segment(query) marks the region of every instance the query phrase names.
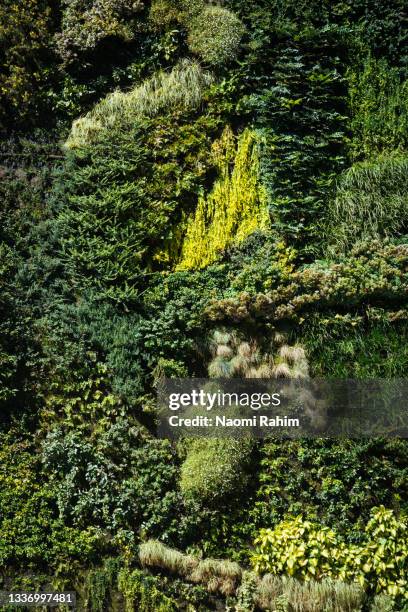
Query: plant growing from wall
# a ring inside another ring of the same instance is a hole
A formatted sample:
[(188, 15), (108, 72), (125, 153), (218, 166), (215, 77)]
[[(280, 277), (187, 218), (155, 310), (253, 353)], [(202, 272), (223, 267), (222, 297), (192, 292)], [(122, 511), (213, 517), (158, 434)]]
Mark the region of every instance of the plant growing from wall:
[(392, 237), (397, 238), (408, 233), (408, 188), (406, 178), (408, 171), (408, 156), (401, 154), (396, 153), (387, 155), (383, 154), (371, 160), (355, 164), (339, 177), (335, 197), (331, 202), (328, 214), (328, 239), (331, 245), (331, 249), (340, 251), (344, 253), (360, 240), (379, 239), (386, 237)]
[(350, 126), (352, 133), (350, 148), (351, 155), (354, 159), (371, 158), (383, 151), (390, 151), (407, 148), (408, 142), (408, 80), (404, 79), (402, 73), (398, 68), (390, 66), (385, 58), (376, 59), (369, 55), (361, 66), (349, 69), (348, 74), (348, 102), (351, 115)]
[(403, 517), (397, 518), (392, 511), (381, 506), (371, 510), (371, 517), (365, 528), (365, 537), (363, 543), (358, 545), (345, 542), (337, 533), (325, 526), (306, 520), (301, 515), (279, 523), (274, 529), (262, 529), (255, 541), (255, 550), (252, 557), (252, 564), (256, 572), (261, 573), (268, 572), (298, 577), (303, 580), (318, 579), (329, 577), (346, 581), (355, 581), (372, 593), (386, 593), (400, 603), (408, 596), (408, 583), (405, 570), (408, 553), (407, 526)]
[(177, 602), (160, 591), (154, 578), (146, 575), (138, 569), (133, 570), (125, 568), (119, 572), (118, 579), (118, 587), (124, 598), (125, 606), (125, 612), (133, 612), (136, 610), (139, 612), (152, 612), (153, 609), (156, 612), (177, 612)]
[(222, 251), (233, 244), (238, 244), (256, 230), (268, 230), (270, 223), (264, 192), (259, 175), (259, 141), (255, 132), (247, 129), (239, 136), (236, 146), (234, 136), (230, 127), (226, 127), (220, 140), (213, 143), (213, 159), (220, 175), (208, 196), (200, 196), (195, 213), (187, 221), (186, 234), (182, 245), (180, 261), (177, 266), (178, 270), (204, 267), (215, 261)]
[(214, 321), (250, 321), (263, 319), (269, 322), (305, 321), (306, 317), (312, 316), (313, 304), (317, 305), (320, 313), (324, 311), (332, 315), (349, 317), (353, 314), (361, 315), (368, 314), (368, 310), (375, 307), (384, 309), (384, 320), (406, 320), (406, 276), (408, 261), (408, 248), (406, 244), (395, 244), (388, 242), (371, 241), (356, 244), (349, 254), (340, 258), (337, 262), (321, 261), (294, 272), (288, 282), (271, 291), (252, 295), (242, 292), (239, 296), (216, 301), (209, 305), (207, 312), (210, 319)]
[(7, 120), (15, 121), (20, 124), (25, 121), (26, 125), (35, 123), (37, 116), (43, 116), (44, 110), (48, 108), (47, 91), (54, 78), (50, 73), (49, 66), (55, 61), (53, 56), (52, 41), (57, 15), (57, 10), (54, 3), (44, 0), (28, 0), (24, 3), (20, 3), (13, 0), (4, 0), (0, 8), (0, 129), (8, 129), (10, 125)]
[(221, 6), (216, 6), (206, 5), (199, 14), (192, 18), (188, 25), (188, 36), (187, 40), (190, 50), (194, 53), (200, 56), (203, 61), (211, 65), (222, 65), (236, 58), (242, 37), (245, 31), (243, 24), (237, 16), (229, 10)]
[[(224, 559), (198, 558), (168, 547), (157, 541), (150, 540), (141, 544), (139, 548), (139, 558), (143, 567), (152, 570), (158, 569), (181, 577), (189, 582), (200, 583), (210, 592), (236, 597), (230, 601), (235, 612), (252, 612), (256, 609), (267, 610), (289, 610), (295, 612), (319, 612), (323, 609), (327, 612), (361, 612), (361, 606), (365, 599), (363, 590), (356, 584), (349, 584), (328, 579), (319, 581), (311, 580), (305, 583), (296, 579), (269, 574), (260, 577), (255, 572), (246, 570), (236, 564)], [(286, 601), (286, 608), (278, 607)]]
[(56, 36), (57, 49), (62, 59), (68, 63), (78, 59), (85, 52), (93, 51), (101, 41), (110, 37), (115, 37), (124, 41), (129, 42), (134, 39), (141, 27), (140, 13), (144, 11), (144, 4), (142, 0), (62, 0), (62, 18), (61, 31)]
[[(181, 468), (180, 488), (185, 498), (196, 500), (201, 504), (212, 507), (237, 494), (247, 485), (247, 473), (254, 444), (254, 440), (248, 440), (224, 438), (216, 439), (194, 439), (185, 441), (187, 453)], [(264, 353), (255, 341), (249, 342), (239, 334), (225, 330), (215, 330), (212, 340), (212, 348), (213, 358), (208, 367), (208, 373), (211, 378), (270, 378), (303, 379), (308, 377), (308, 363), (303, 348), (299, 346), (290, 346), (285, 343), (285, 335), (276, 333), (271, 344), (271, 353)], [(273, 349), (277, 354), (272, 354)]]
[(177, 108), (181, 111), (186, 111), (197, 108), (201, 102), (205, 88), (213, 81), (211, 74), (202, 70), (198, 63), (187, 60), (183, 60), (169, 72), (159, 71), (140, 85), (127, 92), (116, 91), (109, 95), (101, 101), (84, 117), (74, 120), (70, 134), (65, 144), (66, 149), (85, 147), (100, 140), (102, 136), (111, 130), (126, 132), (140, 117), (152, 117), (171, 108)]
[(245, 30), (245, 26), (235, 13), (223, 6), (212, 4), (203, 0), (154, 0), (151, 6), (149, 17), (154, 27), (159, 31), (171, 32), (171, 28), (180, 27), (185, 30), (187, 37), (187, 42), (189, 50), (200, 58), (205, 64), (219, 67), (236, 59)]

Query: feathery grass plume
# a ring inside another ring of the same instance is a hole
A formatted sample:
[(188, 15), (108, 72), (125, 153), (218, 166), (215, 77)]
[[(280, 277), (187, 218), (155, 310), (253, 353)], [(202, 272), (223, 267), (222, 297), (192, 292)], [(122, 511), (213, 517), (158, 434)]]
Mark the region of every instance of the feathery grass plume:
[[(259, 138), (255, 131), (247, 129), (240, 135), (236, 144), (231, 128), (227, 125), (220, 140), (213, 144), (213, 152), (214, 162), (219, 166), (220, 174), (209, 194), (200, 196), (195, 213), (188, 219), (186, 233), (182, 246), (180, 260), (175, 269), (180, 270), (203, 268), (215, 261), (222, 251), (229, 246), (240, 243), (257, 229), (266, 230), (270, 228), (269, 213), (264, 189), (260, 181), (259, 152)], [(230, 158), (235, 162), (231, 172), (230, 168)]]
[(158, 567), (175, 574), (183, 576), (188, 576), (191, 571), (198, 565), (198, 559), (180, 552), (167, 546), (156, 540), (150, 540), (139, 545), (139, 558), (142, 566), (149, 567)]
[(288, 379), (292, 377), (292, 373), (290, 368), (287, 363), (283, 362), (282, 362), (274, 366), (272, 371), (273, 373), (273, 377), (276, 378), (288, 378)]
[(279, 354), (282, 359), (290, 364), (296, 364), (305, 359), (305, 352), (303, 348), (299, 346), (291, 346), (284, 344), (279, 348)]
[(242, 574), (242, 569), (237, 563), (226, 560), (210, 559), (206, 559), (199, 562), (190, 575), (190, 581), (198, 583), (205, 584), (210, 592), (214, 592), (219, 591), (225, 595), (233, 595), (235, 592), (240, 582)]
[(260, 580), (258, 579), (257, 587), (255, 597), (255, 603), (262, 609), (266, 609), (271, 608), (272, 610), (277, 598), (282, 595), (283, 589), (282, 579), (280, 576), (269, 574), (265, 574)]
[(231, 360), (230, 364), (234, 376), (241, 377), (245, 377), (245, 369), (247, 362), (246, 358), (241, 356), (242, 355), (235, 355)]
[(255, 377), (259, 378), (268, 379), (273, 378), (273, 364), (263, 363), (257, 369), (257, 376)]
[(152, 117), (168, 108), (178, 107), (182, 110), (194, 109), (200, 105), (205, 88), (213, 82), (213, 77), (208, 71), (204, 71), (197, 62), (183, 59), (169, 72), (160, 71), (142, 84), (127, 92), (123, 92), (118, 90), (110, 94), (96, 105), (88, 114), (74, 121), (68, 138), (64, 146), (69, 149), (77, 148), (97, 142), (101, 133), (114, 128), (124, 130), (140, 116)]
[(275, 332), (273, 339), (274, 343), (277, 345), (282, 345), (285, 341), (286, 343), (287, 338), (286, 334), (285, 334), (281, 332)]
[(360, 612), (364, 599), (364, 592), (359, 585), (343, 583), (339, 581), (328, 580), (300, 582), (294, 579), (282, 579), (283, 594), (287, 599), (293, 612), (319, 612), (322, 610), (329, 612)]
[(309, 368), (308, 364), (306, 360), (302, 360), (297, 363), (295, 363), (293, 368), (292, 371), (292, 377), (295, 379), (305, 379), (309, 378)]
[(211, 378), (229, 378), (232, 374), (232, 370), (231, 363), (228, 359), (224, 357), (219, 356), (212, 360), (208, 367), (208, 373)]
[(292, 612), (320, 612), (324, 610), (328, 612), (360, 612), (365, 598), (364, 590), (357, 584), (328, 579), (317, 581), (312, 580), (304, 582), (289, 577), (265, 574), (258, 583), (254, 598), (257, 606), (264, 610), (275, 610), (278, 602), (282, 599), (286, 600)]
[(397, 152), (393, 154), (384, 154), (372, 160), (355, 164), (341, 175), (338, 184), (336, 196), (330, 205), (328, 215), (328, 234), (330, 242), (329, 253), (341, 252), (346, 253), (355, 243), (369, 239), (389, 237), (396, 237), (408, 233), (408, 156)]
[(228, 344), (232, 342), (233, 338), (232, 334), (223, 330), (215, 330), (213, 334), (213, 342), (216, 344)]
[(238, 353), (242, 358), (249, 359), (251, 355), (252, 350), (250, 344), (247, 342), (242, 342), (238, 347)]
[(249, 368), (246, 372), (246, 378), (251, 378), (249, 379), (256, 378), (261, 378), (261, 377), (257, 368), (253, 367), (251, 368)]
[(365, 594), (358, 583), (347, 583), (337, 580), (331, 580), (332, 590), (332, 600), (337, 607), (338, 612), (346, 611), (350, 612), (359, 611), (365, 599)]
[[(281, 344), (285, 337), (284, 335), (276, 335), (278, 340), (278, 358), (275, 366), (272, 354), (262, 353), (256, 341), (245, 341), (239, 334), (227, 332), (223, 330), (216, 330), (210, 343), (214, 357), (210, 363), (208, 369), (210, 377), (218, 378), (227, 377), (258, 378), (279, 378), (306, 379), (309, 375), (309, 368), (304, 349), (298, 345), (291, 346), (287, 344)], [(272, 351), (275, 347), (276, 342), (272, 342)]]
[(226, 345), (222, 344), (217, 347), (216, 355), (219, 357), (225, 358), (229, 358), (233, 356), (233, 352), (232, 348)]

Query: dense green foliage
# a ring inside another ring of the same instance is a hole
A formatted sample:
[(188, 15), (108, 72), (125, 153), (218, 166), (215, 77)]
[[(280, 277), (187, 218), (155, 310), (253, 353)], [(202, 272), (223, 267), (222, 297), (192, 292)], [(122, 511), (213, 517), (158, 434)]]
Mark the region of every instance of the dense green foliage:
[(408, 447), (405, 439), (243, 439), (181, 440), (178, 444), (156, 438), (156, 390), (164, 377), (285, 378), (405, 378), (408, 366), (408, 88), (407, 21), (405, 0), (227, 0), (215, 3), (202, 0), (24, 0), (4, 0), (0, 12), (0, 587), (32, 590), (44, 587), (77, 591), (80, 611), (195, 611), (400, 612), (408, 608), (406, 579), (408, 491)]

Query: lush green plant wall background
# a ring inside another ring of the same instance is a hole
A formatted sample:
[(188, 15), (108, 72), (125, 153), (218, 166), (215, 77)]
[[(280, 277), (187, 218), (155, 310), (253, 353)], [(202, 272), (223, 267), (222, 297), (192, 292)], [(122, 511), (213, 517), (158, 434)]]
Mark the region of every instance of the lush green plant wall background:
[[(404, 440), (269, 440), (256, 444), (218, 442), (174, 444), (155, 439), (155, 388), (162, 376), (257, 376), (406, 377), (408, 366), (408, 95), (407, 14), (404, 0), (270, 0), (226, 1), (144, 0), (4, 0), (0, 8), (0, 571), (2, 588), (37, 588), (51, 583), (55, 588), (77, 589), (82, 610), (105, 611), (237, 610), (348, 610), (399, 611), (407, 609), (408, 446)], [(352, 565), (351, 558), (361, 558), (361, 570)], [(326, 549), (337, 562), (326, 565)], [(381, 547), (381, 533), (387, 533), (387, 546)], [(307, 520), (303, 536), (296, 530)]]

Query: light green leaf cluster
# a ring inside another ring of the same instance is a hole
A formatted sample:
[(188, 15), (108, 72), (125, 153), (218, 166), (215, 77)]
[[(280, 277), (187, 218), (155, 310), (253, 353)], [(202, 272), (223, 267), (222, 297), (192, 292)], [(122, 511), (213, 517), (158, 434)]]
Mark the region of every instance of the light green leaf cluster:
[(284, 520), (273, 529), (261, 529), (255, 541), (255, 550), (252, 556), (252, 564), (255, 571), (259, 573), (285, 574), (305, 580), (331, 578), (358, 583), (363, 587), (376, 593), (384, 593), (395, 599), (408, 598), (408, 583), (406, 575), (406, 567), (408, 552), (407, 523), (403, 518), (397, 519), (392, 511), (381, 506), (372, 509), (370, 518), (365, 529), (365, 538), (362, 544), (349, 544), (330, 528), (305, 519), (301, 516)]

